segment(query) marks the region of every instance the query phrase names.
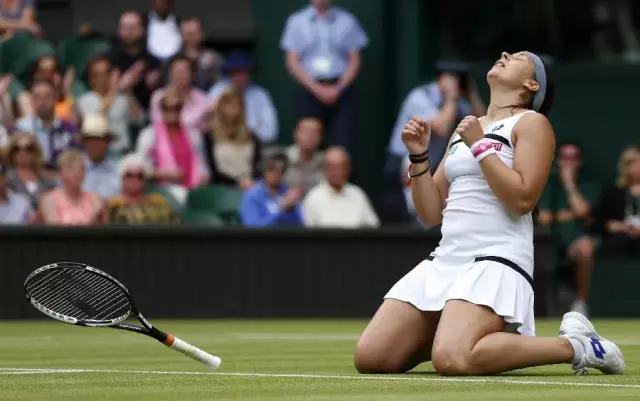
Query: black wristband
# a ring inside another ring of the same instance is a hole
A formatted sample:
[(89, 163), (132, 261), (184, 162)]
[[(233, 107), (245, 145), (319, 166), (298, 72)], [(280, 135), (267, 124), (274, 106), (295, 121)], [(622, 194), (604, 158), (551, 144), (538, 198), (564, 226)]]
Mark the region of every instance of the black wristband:
[(411, 174), (409, 171), (409, 177), (410, 179), (418, 177), (423, 175), (430, 171), (430, 164), (428, 164), (426, 168), (423, 171), (416, 174)]
[(420, 154), (410, 154), (409, 157), (410, 162), (414, 164), (422, 163), (429, 160), (429, 150), (426, 150), (426, 151)]

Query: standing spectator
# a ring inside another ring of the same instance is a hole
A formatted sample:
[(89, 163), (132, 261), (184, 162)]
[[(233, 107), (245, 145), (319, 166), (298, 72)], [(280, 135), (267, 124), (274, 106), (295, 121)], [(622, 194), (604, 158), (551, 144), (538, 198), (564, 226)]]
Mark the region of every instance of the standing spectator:
[(599, 196), (599, 186), (582, 175), (583, 153), (581, 146), (574, 142), (566, 142), (558, 145), (557, 166), (558, 174), (551, 176), (547, 186), (539, 204), (540, 211), (537, 221), (542, 225), (551, 226), (562, 259), (570, 261), (573, 266), (577, 291), (576, 298), (571, 306), (571, 310), (587, 315), (592, 266), (594, 253), (594, 243), (589, 234), (589, 227), (592, 223), (592, 209)]
[(160, 64), (159, 60), (150, 54), (147, 50), (145, 42), (145, 31), (142, 18), (138, 12), (131, 10), (121, 13), (118, 27), (118, 38), (112, 45), (108, 56), (119, 77), (118, 82), (118, 90), (124, 92), (132, 91), (137, 101), (145, 110), (148, 109), (151, 92), (157, 88), (161, 77)]
[(321, 118), (328, 134), (329, 144), (342, 146), (352, 153), (357, 133), (357, 113), (355, 88), (351, 85), (360, 71), (361, 61), (361, 51), (368, 43), (368, 38), (354, 16), (342, 8), (333, 6), (331, 0), (311, 0), (311, 5), (289, 16), (281, 41), (281, 47), (286, 53), (286, 64), (289, 72), (300, 86), (296, 102), (298, 116), (317, 116)]
[(297, 226), (302, 225), (302, 218), (300, 208), (300, 201), (303, 195), (302, 189), (296, 188), (288, 188), (284, 182), (284, 175), (287, 169), (287, 157), (283, 154), (274, 154), (264, 160), (262, 179), (252, 188), (243, 194), (240, 210), (243, 225), (250, 227)]
[(261, 145), (246, 124), (242, 98), (238, 92), (231, 88), (221, 95), (216, 105), (213, 116), (211, 130), (204, 134), (205, 153), (211, 176), (211, 183), (236, 186), (242, 190), (246, 190), (254, 185), (254, 180), (258, 175), (258, 165), (261, 155)]
[(69, 226), (101, 224), (104, 220), (103, 209), (103, 204), (98, 195), (83, 190), (82, 186), (85, 175), (84, 158), (81, 152), (77, 150), (69, 150), (62, 153), (58, 159), (59, 172), (62, 186), (49, 192), (43, 196), (40, 205), (40, 214), (45, 224)]
[(298, 121), (294, 134), (295, 143), (288, 148), (286, 154), (289, 162), (289, 166), (286, 173), (285, 180), (288, 186), (294, 188), (301, 188), (305, 193), (322, 181), (323, 173), (324, 153), (318, 149), (321, 141), (323, 128), (321, 120), (315, 117), (305, 117)]
[(181, 119), (182, 125), (191, 130), (197, 130), (202, 127), (202, 123), (208, 107), (207, 95), (201, 90), (193, 86), (193, 80), (194, 64), (190, 59), (182, 55), (178, 55), (171, 60), (169, 64), (169, 82), (166, 87), (156, 90), (153, 94), (151, 99), (150, 118), (154, 123), (162, 119), (162, 113), (160, 109), (160, 101), (167, 91), (171, 91), (179, 97), (183, 105), (181, 113)]
[(204, 91), (208, 91), (219, 79), (224, 60), (219, 52), (204, 47), (205, 36), (202, 19), (194, 16), (182, 19), (180, 26), (183, 46), (182, 53), (191, 60), (196, 65), (195, 74), (194, 85)]
[(53, 84), (48, 81), (35, 81), (31, 87), (31, 97), (34, 109), (34, 115), (23, 117), (16, 122), (16, 130), (34, 134), (43, 150), (45, 161), (45, 165), (49, 168), (54, 168), (56, 160), (60, 153), (68, 149), (76, 146), (76, 140), (75, 136), (77, 132), (76, 126), (65, 120), (60, 119), (55, 116), (55, 89)]
[(137, 153), (146, 159), (154, 169), (154, 178), (162, 185), (166, 186), (173, 196), (182, 203), (186, 200), (187, 190), (194, 188), (204, 183), (209, 179), (202, 155), (202, 148), (201, 135), (198, 131), (190, 130), (181, 124), (180, 117), (183, 105), (181, 97), (169, 90), (161, 99), (160, 106), (162, 113), (162, 119), (155, 122), (141, 132), (137, 145)]
[(246, 115), (246, 124), (249, 128), (263, 144), (275, 142), (278, 135), (278, 123), (276, 110), (270, 95), (264, 88), (251, 82), (251, 73), (254, 67), (253, 57), (249, 53), (242, 51), (234, 51), (228, 58), (223, 67), (224, 71), (228, 76), (217, 83), (210, 90), (208, 96), (214, 108), (220, 97), (227, 89), (232, 88), (243, 96), (244, 102), (244, 107)]
[(307, 195), (303, 202), (303, 215), (306, 227), (339, 227), (343, 228), (374, 227), (379, 226), (379, 220), (363, 190), (355, 185), (348, 182), (350, 171), (350, 156), (343, 147), (333, 147), (326, 150), (324, 164), (326, 181), (313, 188)]
[(83, 186), (84, 191), (95, 193), (104, 199), (110, 198), (120, 193), (120, 180), (118, 176), (116, 164), (108, 158), (108, 152), (113, 136), (109, 129), (108, 123), (105, 117), (101, 114), (89, 114), (84, 118), (81, 132), (82, 142), (85, 153), (85, 167), (86, 175)]
[(143, 117), (143, 112), (131, 91), (120, 91), (117, 82), (117, 74), (114, 74), (111, 62), (107, 56), (99, 56), (89, 61), (87, 69), (90, 90), (78, 99), (77, 105), (80, 116), (84, 118), (89, 114), (101, 113), (107, 116), (109, 129), (115, 137), (110, 146), (111, 153), (121, 155), (132, 147), (129, 127), (134, 122), (139, 122)]
[(414, 117), (419, 117), (427, 120), (432, 128), (429, 146), (432, 168), (434, 172), (443, 156), (454, 127), (467, 115), (481, 116), (486, 114), (486, 108), (477, 91), (472, 79), (469, 75), (469, 66), (463, 63), (441, 62), (437, 66), (439, 71), (438, 78), (434, 81), (418, 86), (411, 91), (403, 103), (392, 132), (386, 169), (386, 173), (396, 177), (400, 167), (401, 161), (407, 154), (406, 148), (401, 139), (402, 130), (407, 121)]
[(151, 55), (164, 62), (168, 60), (177, 54), (182, 45), (182, 40), (179, 27), (179, 20), (173, 13), (174, 0), (150, 0), (150, 11), (147, 15), (147, 47)]
[(9, 148), (8, 157), (10, 168), (7, 174), (7, 186), (13, 191), (28, 197), (32, 207), (35, 210), (42, 195), (56, 186), (55, 182), (45, 177), (42, 170), (43, 166), (43, 158), (42, 149), (35, 137), (27, 133), (17, 132), (12, 134)]
[(604, 195), (599, 204), (597, 215), (600, 230), (603, 234), (603, 250), (610, 254), (616, 254), (631, 257), (640, 257), (640, 145), (633, 145), (624, 150), (620, 157), (618, 165), (619, 175), (616, 186), (607, 191)]
[(27, 32), (37, 36), (41, 35), (42, 29), (36, 20), (36, 11), (35, 6), (36, 0), (0, 0), (0, 38), (5, 39), (17, 32)]
[(130, 154), (121, 159), (118, 175), (122, 182), (122, 194), (108, 200), (107, 205), (107, 212), (108, 222), (114, 224), (162, 224), (176, 222), (170, 204), (159, 194), (145, 194), (145, 183), (153, 175), (153, 170), (140, 155)]
[(25, 195), (17, 193), (7, 187), (6, 176), (6, 167), (0, 163), (0, 225), (10, 225), (27, 224), (33, 220), (33, 212), (29, 200)]
[[(63, 76), (58, 61), (54, 55), (43, 55), (32, 65), (31, 82), (41, 81), (45, 81), (49, 82), (53, 85), (55, 93), (55, 114), (57, 118), (76, 124), (76, 116), (74, 112), (74, 99), (72, 91), (72, 87), (75, 77), (75, 71), (73, 67), (69, 67)], [(34, 114), (32, 103), (28, 91), (22, 91), (18, 96), (17, 102), (21, 116), (28, 116)]]

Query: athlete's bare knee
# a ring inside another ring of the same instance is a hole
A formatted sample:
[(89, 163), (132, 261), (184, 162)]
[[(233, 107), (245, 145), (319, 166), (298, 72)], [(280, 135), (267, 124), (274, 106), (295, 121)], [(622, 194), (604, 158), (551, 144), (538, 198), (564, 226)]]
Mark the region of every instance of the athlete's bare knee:
[(388, 373), (402, 373), (406, 371), (406, 364), (402, 361), (386, 352), (381, 351), (378, 347), (375, 347), (359, 342), (354, 355), (354, 366), (359, 373), (365, 374)]
[(456, 375), (466, 375), (471, 374), (470, 357), (469, 352), (462, 350), (454, 345), (439, 345), (433, 347), (432, 354), (432, 360), (433, 366), (437, 373), (447, 376)]

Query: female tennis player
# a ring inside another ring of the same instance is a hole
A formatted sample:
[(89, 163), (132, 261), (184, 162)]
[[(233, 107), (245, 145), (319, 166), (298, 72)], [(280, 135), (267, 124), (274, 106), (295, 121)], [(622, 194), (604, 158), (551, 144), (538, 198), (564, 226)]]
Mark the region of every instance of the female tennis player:
[(558, 337), (535, 337), (533, 279), (533, 227), (531, 213), (543, 190), (551, 168), (555, 144), (554, 130), (546, 117), (553, 99), (553, 90), (543, 61), (534, 53), (524, 51), (513, 54), (503, 53), (487, 74), (491, 97), (487, 115), (480, 118), (469, 116), (462, 120), (452, 136), (444, 161), (432, 176), (427, 148), (431, 129), (426, 121), (415, 118), (406, 124), (402, 136), (412, 163), (409, 170), (413, 198), (418, 215), (428, 225), (442, 224), (442, 240), (434, 252), (392, 287), (381, 306), (360, 338), (355, 354), (355, 366), (362, 373), (396, 373), (408, 371), (422, 362), (431, 360), (436, 371), (444, 375), (483, 375), (540, 365), (569, 363), (577, 373), (585, 373), (587, 368), (596, 368), (605, 373), (622, 373), (624, 369), (623, 355), (615, 344), (599, 336), (590, 322), (581, 314), (569, 313), (564, 316)]

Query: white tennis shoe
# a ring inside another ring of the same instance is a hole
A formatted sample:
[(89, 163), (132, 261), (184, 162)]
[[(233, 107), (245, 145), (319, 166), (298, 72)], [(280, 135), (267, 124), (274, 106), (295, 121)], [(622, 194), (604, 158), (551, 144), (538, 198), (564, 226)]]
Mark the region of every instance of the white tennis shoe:
[(625, 366), (623, 355), (618, 346), (612, 342), (598, 335), (592, 323), (584, 316), (576, 312), (569, 312), (564, 315), (560, 328), (559, 336), (579, 341), (584, 347), (584, 352), (579, 362), (575, 363), (572, 367), (576, 374), (581, 375), (587, 373), (587, 368), (595, 368), (606, 374), (623, 374)]

